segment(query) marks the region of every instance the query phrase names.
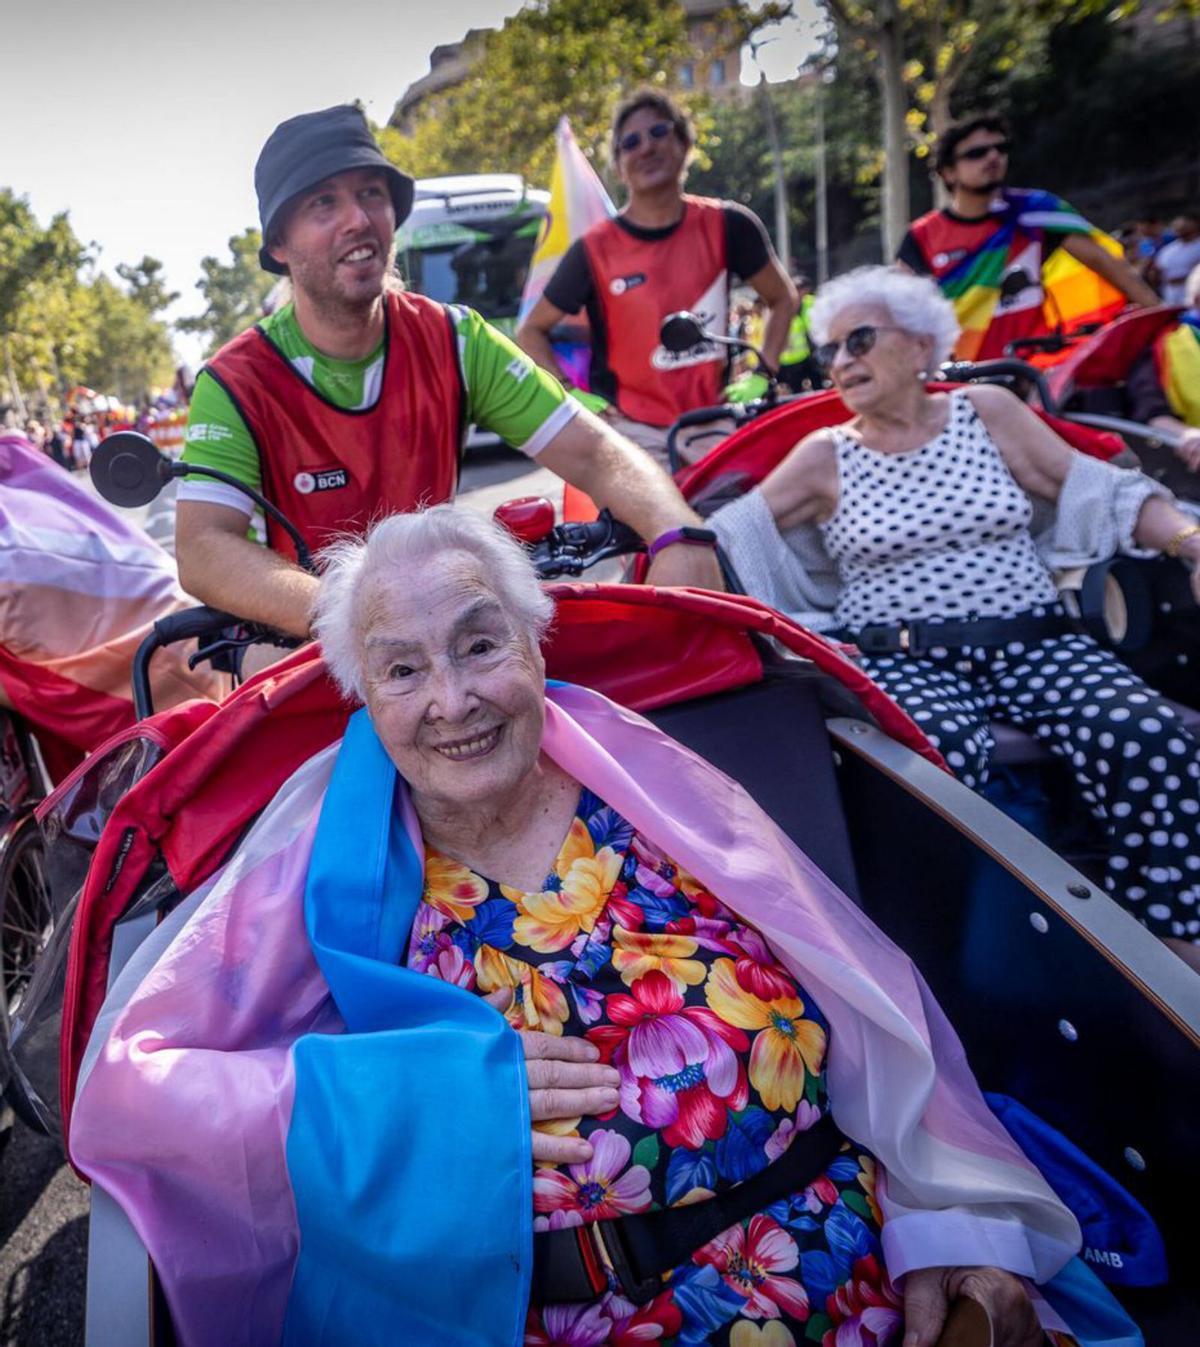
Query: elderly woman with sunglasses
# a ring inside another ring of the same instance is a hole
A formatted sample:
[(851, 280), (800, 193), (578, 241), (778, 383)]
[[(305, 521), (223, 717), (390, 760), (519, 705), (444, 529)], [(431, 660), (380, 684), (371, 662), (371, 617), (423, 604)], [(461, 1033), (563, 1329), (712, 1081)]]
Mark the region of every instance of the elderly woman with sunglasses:
[(926, 387), (930, 372), (948, 355), (959, 332), (952, 308), (932, 281), (884, 267), (866, 267), (832, 281), (819, 292), (810, 316), (818, 354), (851, 413), (848, 422), (808, 434), (755, 491), (717, 512), (711, 520), (746, 590), (833, 636), (857, 644), (869, 673), (920, 723), (964, 783), (982, 788), (993, 746), (988, 722), (997, 718), (1025, 727), (1072, 768), (1082, 798), (1107, 830), (1107, 891), (1197, 967), (1200, 962), (1200, 748), (1164, 699), (1091, 638), (1069, 629), (1052, 570), (1100, 561), (1119, 552), (1147, 557), (1163, 552), (1193, 566), (1192, 589), (1200, 602), (1200, 528), (1155, 481), (1075, 452), (1012, 393), (986, 384), (937, 393)]

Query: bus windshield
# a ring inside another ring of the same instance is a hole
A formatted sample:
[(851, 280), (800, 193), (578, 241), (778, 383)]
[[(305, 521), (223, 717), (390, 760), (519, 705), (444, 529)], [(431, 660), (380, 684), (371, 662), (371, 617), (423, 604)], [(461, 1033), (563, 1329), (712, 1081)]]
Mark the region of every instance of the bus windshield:
[(453, 225), (453, 238), (444, 225), (434, 237), (421, 238), (421, 234), (434, 234), (434, 229), (419, 232), (404, 249), (402, 265), (409, 285), (418, 292), (443, 303), (457, 303), (472, 307), (488, 320), (515, 320), (535, 244), (539, 220), (526, 220), (506, 229), (490, 222), (484, 226)]

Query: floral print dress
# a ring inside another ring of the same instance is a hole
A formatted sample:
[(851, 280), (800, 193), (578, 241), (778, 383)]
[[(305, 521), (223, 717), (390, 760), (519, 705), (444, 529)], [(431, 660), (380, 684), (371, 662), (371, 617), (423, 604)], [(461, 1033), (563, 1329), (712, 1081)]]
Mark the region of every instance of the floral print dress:
[[(426, 880), (408, 951), (408, 965), (482, 994), (513, 987), (508, 1018), (515, 1028), (588, 1037), (621, 1075), (619, 1108), (611, 1114), (540, 1126), (589, 1138), (595, 1153), (585, 1164), (540, 1167), (534, 1176), (535, 1229), (557, 1228), (702, 1200), (758, 1173), (829, 1109), (824, 1072), (829, 1030), (818, 1008), (773, 956), (763, 939), (593, 794), (584, 789), (566, 841), (541, 892), (526, 893), (496, 883), (429, 849), (426, 854)], [(849, 1142), (823, 1175), (806, 1188), (722, 1233), (664, 1278), (663, 1291), (649, 1304), (636, 1308), (613, 1289), (594, 1303), (530, 1308), (524, 1341), (532, 1347), (632, 1347), (636, 1344), (716, 1344), (720, 1347), (880, 1347), (900, 1341), (901, 1303), (883, 1268), (873, 1159)]]

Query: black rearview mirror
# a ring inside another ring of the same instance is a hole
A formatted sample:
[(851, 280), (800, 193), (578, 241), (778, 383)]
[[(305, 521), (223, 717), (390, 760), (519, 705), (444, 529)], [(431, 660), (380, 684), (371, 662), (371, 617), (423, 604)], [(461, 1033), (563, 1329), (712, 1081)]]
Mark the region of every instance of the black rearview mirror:
[(103, 440), (94, 452), (89, 467), (91, 479), (100, 495), (111, 504), (126, 508), (142, 506), (153, 500), (171, 477), (173, 464), (146, 436), (132, 431), (116, 432)]
[(663, 346), (669, 352), (679, 354), (689, 351), (707, 340), (702, 321), (691, 311), (679, 311), (669, 315), (663, 320), (660, 330), (660, 339)]

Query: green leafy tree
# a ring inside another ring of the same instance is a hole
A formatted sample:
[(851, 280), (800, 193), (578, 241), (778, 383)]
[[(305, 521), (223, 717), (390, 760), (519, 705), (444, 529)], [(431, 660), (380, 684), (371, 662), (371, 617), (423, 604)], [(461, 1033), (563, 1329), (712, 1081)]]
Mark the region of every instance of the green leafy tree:
[(129, 297), (150, 315), (157, 316), (179, 298), (179, 292), (168, 290), (163, 277), (163, 263), (150, 255), (144, 255), (141, 261), (135, 265), (119, 264), (116, 268), (117, 274), (127, 284)]
[[(555, 152), (554, 129), (564, 112), (583, 151), (600, 166), (607, 162), (606, 145), (611, 111), (620, 98), (640, 86), (673, 88), (680, 65), (692, 56), (682, 5), (654, 0), (535, 0), (483, 39), (482, 56), (463, 83), (432, 99), (421, 109), (411, 135), (387, 126), (380, 133), (381, 144), (391, 160), (415, 177), (460, 172), (519, 172), (533, 182), (548, 182)], [(736, 50), (754, 28), (783, 12), (786, 6), (772, 4), (753, 11), (734, 4), (719, 18), (731, 49)], [(686, 99), (702, 125), (707, 121), (708, 102), (703, 96)]]
[[(836, 29), (839, 47), (854, 46), (869, 58), (879, 86), (883, 159), (882, 227), (885, 255), (893, 255), (911, 218), (909, 153), (927, 157), (933, 140), (950, 124), (956, 94), (969, 85), (968, 72), (980, 73), (977, 53), (985, 48), (993, 70), (1005, 73), (1041, 58), (1052, 31), (1098, 12), (1134, 11), (1138, 4), (1115, 5), (1104, 0), (869, 0), (822, 0)], [(1188, 6), (1197, 0), (1180, 0)]]
[[(144, 294), (126, 292), (102, 274), (95, 277), (78, 298), (87, 313), (92, 340), (82, 366), (81, 382), (100, 392), (117, 395), (124, 403), (136, 403), (153, 388), (169, 384), (175, 368), (168, 327), (147, 308)], [(123, 277), (129, 268), (117, 268)]]
[(0, 190), (0, 350), (10, 397), (22, 417), (26, 411), (22, 388), (22, 376), (28, 377), (36, 362), (35, 354), (28, 346), (21, 321), (27, 317), (31, 302), (48, 289), (57, 285), (70, 286), (87, 252), (73, 232), (65, 212), (54, 216), (46, 227), (40, 226), (26, 199), (5, 188)]
[(243, 233), (229, 238), (230, 259), (226, 262), (212, 255), (201, 260), (201, 278), (197, 285), (207, 305), (201, 314), (179, 320), (176, 325), (178, 331), (209, 336), (207, 353), (212, 354), (222, 345), (261, 318), (266, 297), (279, 279), (261, 269), (258, 259), (262, 236), (257, 228), (247, 228)]

